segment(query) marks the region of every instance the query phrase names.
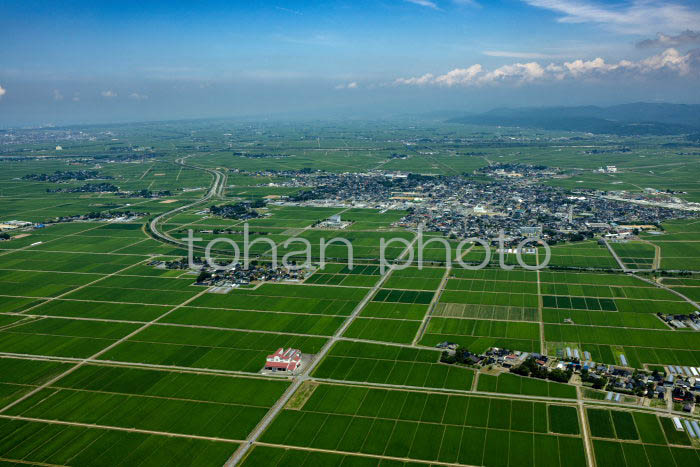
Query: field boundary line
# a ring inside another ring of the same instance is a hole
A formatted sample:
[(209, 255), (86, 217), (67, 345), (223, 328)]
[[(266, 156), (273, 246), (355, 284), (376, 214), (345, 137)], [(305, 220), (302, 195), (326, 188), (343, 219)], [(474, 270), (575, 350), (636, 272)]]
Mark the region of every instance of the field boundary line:
[(22, 314), (29, 311), (42, 306), (46, 304), (54, 301), (72, 293), (85, 288), (93, 285), (103, 280), (114, 276), (118, 274), (123, 271), (127, 270), (142, 263), (148, 259), (144, 259), (138, 262), (127, 266), (110, 274), (103, 276), (99, 278), (94, 281), (87, 283), (63, 293), (58, 295), (54, 297), (47, 298), (47, 300), (43, 302), (23, 310), (22, 309)]
[[(24, 319), (20, 319), (20, 320), (10, 324), (0, 327), (0, 331), (5, 331), (12, 328), (26, 324), (30, 321), (32, 320), (33, 316), (25, 316)], [(14, 316), (18, 316), (16, 315), (11, 315)], [(5, 314), (3, 315), (7, 315), (9, 314)], [(18, 315), (21, 316), (23, 315)]]
[(152, 238), (149, 237), (141, 239), (127, 245), (123, 246), (120, 247), (110, 251), (109, 253), (116, 253), (120, 251), (121, 250), (135, 246), (139, 244), (147, 241), (151, 239)]
[(182, 324), (178, 323), (167, 323), (158, 323), (159, 326), (165, 326), (178, 327), (191, 328), (208, 329), (225, 331), (246, 332), (250, 332), (266, 334), (286, 335), (304, 337), (317, 337), (319, 338), (330, 337), (330, 335), (324, 334), (310, 334), (293, 332), (281, 331), (259, 330), (239, 328), (231, 328), (214, 326)]
[(368, 454), (356, 452), (345, 451), (298, 446), (260, 442), (256, 442), (255, 445), (286, 449), (319, 452), (360, 457), (366, 457), (378, 459), (389, 460), (408, 463), (412, 464), (417, 463), (429, 465), (453, 466), (458, 465), (468, 467), (477, 467), (470, 464), (462, 464), (453, 462), (433, 461), (428, 461), (417, 459), (388, 456), (381, 454)]
[(67, 467), (67, 464), (52, 464), (40, 462), (31, 461), (27, 461), (19, 459), (15, 459), (0, 457), (0, 461), (4, 462), (8, 462), (18, 464), (37, 466), (48, 467)]
[(142, 180), (152, 169), (153, 168), (153, 164), (151, 163), (149, 167), (146, 170), (139, 178), (138, 180)]
[[(231, 370), (224, 370), (209, 368), (186, 367), (173, 365), (162, 365), (145, 363), (117, 361), (113, 360), (89, 359), (85, 363), (100, 366), (108, 366), (131, 367), (143, 369), (150, 369), (166, 371), (189, 372), (201, 374), (231, 376), (254, 377), (261, 379), (265, 379), (269, 380), (273, 378), (265, 378), (259, 373)], [(289, 380), (291, 377), (277, 377), (274, 379)]]
[(638, 274), (631, 273), (630, 275), (638, 279), (651, 284), (657, 287), (672, 293), (678, 296), (695, 307), (700, 311), (700, 305), (675, 289), (669, 287), (657, 282), (652, 281), (648, 279), (637, 275)]
[[(83, 252), (79, 251), (59, 250), (31, 250), (32, 252), (43, 253), (59, 253), (63, 254), (84, 255), (104, 255), (127, 256), (136, 256), (144, 258), (149, 259), (147, 254), (125, 253), (97, 252)], [(0, 253), (0, 256), (7, 253), (19, 251), (25, 251), (23, 247), (15, 250), (0, 250), (1, 251), (5, 251), (5, 253)], [(163, 256), (173, 256), (182, 257), (184, 256), (172, 255), (160, 255)], [(64, 237), (58, 237), (61, 238), (66, 238)]]
[[(61, 386), (52, 386), (46, 389), (55, 389), (59, 391), (68, 391), (86, 393), (91, 393), (106, 394), (131, 397), (152, 399), (191, 402), (205, 404), (221, 405), (225, 406), (242, 407), (268, 408), (268, 406), (255, 405), (230, 402), (221, 402), (196, 399), (192, 399), (177, 397), (152, 395), (148, 394), (132, 393), (118, 392), (112, 391), (94, 390), (90, 389)], [(14, 383), (5, 383), (9, 385)]]
[(581, 386), (577, 385), (575, 386), (577, 398), (577, 411), (580, 418), (581, 431), (588, 467), (595, 467), (596, 464), (593, 449), (589, 425), (588, 423), (586, 411), (584, 404), (583, 395), (581, 390)]
[(4, 352), (0, 352), (0, 358), (18, 359), (31, 360), (48, 361), (52, 361), (64, 363), (76, 363), (82, 360), (80, 358), (70, 357), (62, 357), (43, 355), (37, 355), (16, 353)]
[[(40, 245), (44, 245), (48, 243), (74, 236), (84, 232), (97, 229), (104, 226), (106, 224), (101, 224), (94, 227), (88, 228), (84, 230), (65, 235), (59, 236), (41, 241)], [(4, 250), (0, 251), (0, 256), (4, 256), (15, 252), (22, 251), (26, 251), (35, 246), (40, 246), (38, 245), (31, 244), (15, 249)], [(36, 250), (30, 250), (32, 251), (41, 252), (50, 250)], [(72, 252), (71, 253), (80, 254), (83, 252)]]
[[(160, 365), (144, 363), (118, 361), (110, 360), (89, 360), (85, 363), (91, 366), (112, 367), (169, 372), (215, 376), (238, 377), (264, 380), (269, 381), (288, 381), (292, 378), (288, 376), (281, 376), (271, 377), (258, 373), (230, 370), (224, 370), (205, 368), (185, 367), (170, 365)], [(52, 356), (0, 352), (0, 358), (29, 360), (48, 361), (63, 363), (78, 363), (83, 360), (79, 358)]]
[[(79, 299), (69, 298), (60, 298), (60, 296), (52, 297), (37, 297), (18, 295), (12, 295), (0, 294), (0, 297), (21, 298), (40, 300), (51, 301), (55, 300), (91, 303), (103, 303), (112, 304), (133, 305), (158, 306), (168, 308), (176, 306), (172, 304), (159, 304), (153, 303), (133, 302), (98, 300)], [(74, 289), (65, 293), (70, 293), (78, 289)], [(32, 307), (22, 311), (27, 311), (35, 307)], [(111, 287), (102, 287), (106, 289)], [(205, 307), (196, 307), (200, 309)], [(137, 290), (145, 290), (143, 289), (134, 289)], [(252, 310), (256, 312), (260, 310)], [(19, 314), (23, 312), (15, 312)]]
[(181, 304), (174, 307), (151, 321), (146, 323), (130, 333), (114, 342), (96, 353), (90, 357), (81, 360), (76, 365), (39, 386), (35, 390), (31, 391), (18, 399), (0, 408), (0, 416), (9, 409), (32, 396), (42, 390), (52, 385), (60, 380), (64, 377), (69, 375), (85, 364), (98, 358), (112, 349), (156, 323), (162, 318), (173, 312), (206, 292), (204, 289), (203, 291), (187, 300)]
[[(345, 332), (366, 305), (387, 280), (394, 268), (390, 266), (388, 270), (378, 278), (375, 284), (358, 304), (335, 333), (318, 352), (310, 363), (306, 366), (301, 375), (297, 376), (294, 381), (251, 432), (244, 443), (236, 450), (224, 465), (228, 467), (237, 466), (246, 455), (250, 448), (276, 417), (300, 386), (308, 379), (315, 368)], [(408, 244), (400, 255), (396, 258), (395, 263), (401, 260), (408, 252), (412, 252), (415, 244), (419, 237), (415, 233), (412, 241)]]
[[(314, 228), (314, 224), (312, 223), (302, 229), (294, 235), (292, 237), (302, 238), (301, 235), (308, 231)], [(256, 255), (257, 258), (265, 258), (266, 256), (273, 249), (272, 247)], [(340, 215), (352, 209), (352, 205), (347, 207), (343, 208), (338, 212), (330, 215)], [(287, 238), (276, 243), (274, 249), (280, 248), (289, 238)]]
[(163, 431), (121, 427), (108, 425), (102, 425), (78, 422), (72, 422), (60, 420), (44, 419), (38, 418), (0, 414), (0, 418), (40, 423), (82, 427), (96, 429), (130, 432), (153, 435), (204, 440), (218, 442), (241, 443), (242, 440), (214, 437), (210, 437), (201, 435), (195, 435), (180, 433), (163, 432)]
[(423, 336), (427, 328), (433, 313), (439, 302), (451, 272), (451, 268), (446, 268), (437, 290), (436, 290), (422, 321), (421, 325), (413, 339), (411, 345), (414, 347)]
[[(549, 396), (541, 396), (507, 393), (496, 393), (474, 390), (462, 390), (405, 386), (389, 385), (382, 383), (359, 382), (355, 381), (312, 378), (308, 380), (339, 386), (357, 386), (371, 388), (393, 389), (402, 391), (419, 392), (430, 394), (443, 394), (461, 396), (484, 397), (492, 399), (521, 400), (555, 404), (559, 405), (574, 406), (580, 402), (577, 398), (556, 398)], [(619, 403), (597, 400), (585, 400), (580, 400), (585, 406), (602, 407), (633, 412), (639, 412), (670, 416), (666, 408), (650, 407), (631, 405), (623, 405)], [(682, 412), (672, 412), (687, 419), (700, 419), (700, 415), (689, 414)], [(565, 436), (568, 434), (556, 434)]]
[[(0, 271), (23, 272), (36, 272), (40, 273), (61, 274), (91, 275), (95, 275), (104, 276), (108, 275), (109, 273), (84, 272), (76, 271), (60, 271), (42, 270), (32, 269), (10, 268), (0, 267)], [(150, 276), (143, 276), (146, 277), (152, 277)], [(76, 254), (81, 254), (79, 253), (73, 253)]]
[[(540, 355), (546, 355), (545, 328), (543, 318), (543, 300), (542, 293), (540, 269), (536, 270), (537, 284), (538, 305), (537, 309), (540, 340)], [(539, 249), (535, 249), (536, 261), (539, 265)]]

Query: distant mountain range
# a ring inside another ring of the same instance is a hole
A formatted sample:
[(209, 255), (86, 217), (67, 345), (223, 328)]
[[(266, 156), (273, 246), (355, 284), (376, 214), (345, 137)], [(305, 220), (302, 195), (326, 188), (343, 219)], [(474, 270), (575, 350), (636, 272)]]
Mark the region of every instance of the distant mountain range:
[(589, 106), (567, 107), (552, 107), (498, 108), (482, 114), (462, 116), (448, 119), (448, 122), (481, 125), (517, 127), (550, 130), (556, 130), (625, 135), (668, 135), (697, 133), (700, 129), (700, 105), (695, 105), (656, 103), (633, 103), (607, 107)]

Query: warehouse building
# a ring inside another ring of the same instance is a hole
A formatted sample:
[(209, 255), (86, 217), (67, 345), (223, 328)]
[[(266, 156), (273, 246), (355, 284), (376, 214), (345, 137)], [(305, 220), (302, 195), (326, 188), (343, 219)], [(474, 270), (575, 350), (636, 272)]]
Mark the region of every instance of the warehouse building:
[(280, 347), (274, 354), (268, 355), (266, 359), (265, 370), (272, 371), (278, 371), (293, 372), (301, 368), (302, 360), (302, 355), (300, 350), (291, 348), (285, 349)]

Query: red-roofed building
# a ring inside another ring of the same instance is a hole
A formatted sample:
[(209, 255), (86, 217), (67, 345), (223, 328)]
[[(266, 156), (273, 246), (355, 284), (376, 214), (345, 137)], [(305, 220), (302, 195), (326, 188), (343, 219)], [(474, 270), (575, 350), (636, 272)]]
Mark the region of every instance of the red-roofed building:
[(291, 348), (285, 350), (284, 348), (279, 348), (274, 354), (268, 355), (266, 359), (265, 370), (278, 371), (294, 371), (300, 368), (302, 356), (300, 350)]

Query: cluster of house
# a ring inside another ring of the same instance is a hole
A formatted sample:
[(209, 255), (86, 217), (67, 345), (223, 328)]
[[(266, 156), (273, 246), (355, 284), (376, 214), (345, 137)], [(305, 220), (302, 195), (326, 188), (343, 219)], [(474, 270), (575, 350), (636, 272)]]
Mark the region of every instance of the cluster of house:
[(24, 180), (43, 182), (50, 182), (57, 183), (78, 180), (76, 181), (93, 180), (106, 180), (113, 179), (113, 177), (108, 175), (104, 175), (95, 170), (88, 170), (66, 171), (57, 170), (52, 174), (47, 174), (43, 173), (39, 174), (27, 174), (20, 178)]
[(546, 239), (549, 244), (566, 241), (583, 239), (618, 231), (618, 226), (631, 224), (655, 225), (669, 218), (690, 217), (690, 213), (661, 206), (632, 204), (622, 200), (615, 200), (605, 197), (602, 192), (582, 189), (573, 194), (558, 188), (532, 182), (529, 178), (511, 177), (478, 184), (463, 178), (444, 177), (423, 185), (424, 190), (429, 185), (430, 193), (418, 204), (397, 225), (413, 229), (422, 224), (426, 230), (442, 233), (452, 238), (485, 237), (495, 237), (503, 230), (508, 245), (536, 235)]
[(555, 359), (538, 353), (515, 351), (503, 348), (492, 348), (479, 355), (468, 352), (452, 342), (441, 342), (435, 346), (444, 351), (442, 361), (450, 363), (460, 363), (482, 367), (493, 366), (515, 371), (524, 363), (530, 367), (532, 376), (535, 372), (543, 377), (551, 370), (564, 370), (580, 374), (583, 383), (594, 383), (593, 388), (608, 389), (606, 400), (620, 401), (622, 395), (627, 394), (641, 397), (666, 399), (668, 393), (673, 401), (684, 404), (683, 411), (693, 412), (695, 402), (700, 401), (700, 368), (691, 367), (667, 366), (664, 373), (636, 371), (631, 368), (591, 362), (590, 354), (585, 350), (582, 356), (577, 349), (567, 349)]
[(678, 329), (684, 329), (689, 328), (695, 331), (700, 331), (700, 312), (696, 311), (690, 314), (667, 314), (657, 313), (658, 317), (672, 327)]
[(512, 351), (508, 349), (498, 348), (494, 347), (486, 351), (484, 355), (484, 360), (480, 363), (483, 365), (497, 365), (509, 369), (531, 358), (535, 361), (536, 364), (542, 367), (547, 367), (550, 361), (548, 357), (539, 353), (533, 352)]
[(214, 286), (220, 288), (219, 292), (227, 292), (227, 289), (248, 285), (255, 282), (301, 281), (309, 275), (310, 271), (306, 269), (290, 269), (282, 267), (274, 267), (264, 264), (249, 265), (246, 269), (240, 263), (230, 269), (224, 270), (214, 270), (211, 268), (206, 268), (201, 272), (197, 283)]
[(0, 221), (0, 232), (5, 232), (23, 230), (40, 229), (52, 224), (74, 222), (97, 222), (101, 221), (114, 222), (130, 222), (138, 220), (149, 215), (149, 212), (117, 211), (95, 211), (90, 213), (70, 216), (61, 216), (41, 222), (33, 223), (35, 222), (13, 220), (4, 222)]
[(580, 370), (585, 376), (587, 382), (592, 382), (601, 381), (600, 389), (607, 388), (609, 391), (605, 399), (610, 400), (614, 398), (617, 401), (621, 400), (619, 394), (627, 394), (650, 398), (657, 397), (663, 399), (665, 396), (666, 390), (663, 385), (663, 378), (661, 374), (657, 373), (636, 372), (628, 368), (619, 367), (611, 365), (588, 362), (584, 364), (577, 364), (573, 363), (574, 368)]
[(119, 192), (119, 187), (111, 183), (105, 182), (99, 183), (87, 183), (83, 185), (74, 187), (64, 188), (47, 189), (47, 193), (114, 193)]
[(462, 348), (458, 344), (448, 341), (436, 344), (436, 348), (443, 350), (447, 356), (454, 356), (456, 362), (483, 367), (490, 366), (499, 366), (508, 369), (513, 368), (531, 357), (536, 361), (538, 365), (547, 366), (549, 361), (549, 357), (533, 352), (529, 352), (513, 351), (508, 349), (493, 347), (487, 350), (482, 354), (476, 354)]
[(481, 173), (487, 176), (497, 178), (524, 178), (528, 179), (541, 178), (550, 178), (561, 173), (561, 169), (548, 167), (541, 165), (534, 165), (518, 163), (495, 163), (475, 170), (477, 173)]
[(0, 232), (12, 231), (20, 229), (24, 229), (33, 227), (40, 224), (35, 224), (31, 222), (25, 221), (13, 220), (8, 221), (0, 221)]
[(172, 196), (172, 192), (169, 190), (164, 190), (154, 191), (146, 189), (135, 191), (119, 191), (116, 195), (122, 198), (144, 198), (149, 199), (154, 198), (167, 197)]
[[(274, 267), (269, 263), (251, 262), (246, 269), (240, 262), (225, 270), (213, 268), (206, 264), (202, 258), (194, 256), (193, 260), (195, 271), (199, 271), (196, 284), (214, 286), (213, 292), (220, 293), (226, 293), (237, 287), (249, 285), (256, 282), (275, 281), (300, 281), (304, 279), (310, 274), (310, 270), (302, 268), (298, 269), (290, 269), (283, 267)], [(183, 270), (191, 270), (189, 261), (186, 257), (169, 261), (156, 260), (150, 261), (148, 265), (160, 269)]]
[(683, 366), (664, 366), (665, 376), (662, 384), (665, 389), (670, 389), (672, 400), (677, 403), (683, 404), (683, 410), (687, 412), (692, 412), (695, 403), (700, 402), (700, 368)]
[[(613, 395), (612, 392), (629, 394), (643, 397), (665, 399), (669, 393), (672, 400), (678, 403), (683, 403), (683, 411), (692, 412), (696, 401), (700, 401), (700, 368), (675, 366), (666, 366), (663, 373), (656, 371), (651, 372), (637, 371), (630, 368), (590, 362), (591, 361), (580, 362), (575, 358), (572, 360), (559, 362), (563, 365), (567, 365), (585, 374), (588, 381), (605, 378), (606, 386), (610, 391), (607, 396), (608, 400), (614, 399), (619, 401), (619, 395)], [(626, 360), (621, 359), (626, 366)]]
[(112, 222), (132, 222), (141, 219), (150, 215), (150, 212), (120, 211), (96, 211), (85, 214), (69, 216), (63, 216), (52, 219), (46, 221), (46, 224), (87, 221), (88, 222), (97, 222), (101, 221)]
[(260, 214), (254, 208), (264, 207), (264, 203), (260, 202), (239, 202), (239, 203), (216, 206), (216, 205), (210, 207), (209, 211), (211, 214), (225, 218), (242, 220), (246, 220), (260, 217)]
[(300, 172), (295, 175), (289, 185), (306, 188), (297, 194), (289, 197), (291, 202), (303, 202), (313, 205), (319, 201), (326, 204), (330, 203), (361, 207), (388, 208), (405, 208), (413, 205), (416, 196), (406, 197), (404, 193), (419, 193), (418, 197), (422, 199), (424, 190), (421, 184), (432, 177), (396, 172), (370, 171), (371, 172), (337, 174), (322, 172)]
[[(631, 204), (627, 198), (615, 198), (604, 192), (583, 188), (573, 191), (537, 183), (542, 179), (562, 176), (560, 169), (522, 164), (495, 164), (476, 170), (474, 177), (412, 174), (404, 172), (377, 170), (358, 173), (332, 173), (306, 169), (280, 172), (266, 171), (257, 175), (282, 175), (289, 179), (275, 185), (302, 188), (296, 194), (277, 200), (273, 204), (303, 206), (349, 206), (385, 209), (406, 209), (410, 213), (394, 226), (414, 229), (421, 225), (427, 231), (439, 232), (452, 238), (495, 237), (503, 230), (509, 245), (533, 236), (528, 230), (534, 230), (551, 245), (561, 241), (579, 240), (618, 231), (619, 225), (657, 225), (667, 219), (695, 215), (685, 210), (676, 210), (674, 206)], [(343, 221), (335, 222), (329, 218), (321, 227), (342, 228)], [(605, 169), (612, 171), (614, 166)]]
[[(46, 144), (44, 143), (54, 144), (58, 141), (65, 141), (74, 142), (91, 140), (98, 133), (93, 133), (86, 129), (70, 128), (50, 128), (43, 127), (31, 129), (6, 129), (0, 130), (0, 139), (4, 145), (25, 145)], [(12, 148), (12, 153), (17, 153), (35, 151), (33, 148), (22, 148), (16, 149)]]

